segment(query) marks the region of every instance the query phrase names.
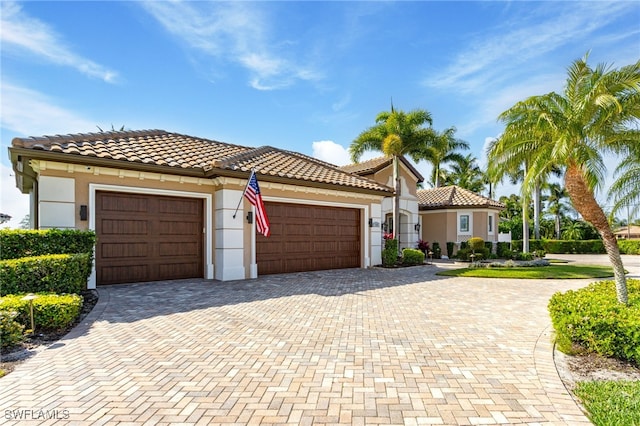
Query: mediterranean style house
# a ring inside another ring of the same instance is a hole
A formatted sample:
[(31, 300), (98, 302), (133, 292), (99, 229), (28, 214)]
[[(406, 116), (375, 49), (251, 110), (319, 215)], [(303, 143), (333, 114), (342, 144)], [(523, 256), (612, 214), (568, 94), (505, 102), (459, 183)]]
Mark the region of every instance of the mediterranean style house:
[[(432, 242), (463, 241), (475, 235), (490, 241), (497, 240), (496, 225), (500, 204), (455, 187), (417, 190), (422, 177), (406, 159), (401, 158), (400, 224), (393, 224), (392, 216), (394, 189), (391, 158), (382, 157), (353, 165), (340, 167), (294, 152), (267, 146), (253, 148), (159, 130), (141, 130), (48, 136), (13, 139), (9, 152), (16, 176), (16, 185), (24, 194), (30, 194), (32, 228), (87, 229), (96, 231), (95, 267), (88, 284), (89, 289), (99, 285), (190, 278), (216, 279), (221, 281), (255, 278), (259, 275), (341, 268), (363, 268), (380, 264), (384, 232), (394, 233), (402, 247), (415, 247), (419, 238)], [(257, 233), (254, 218), (254, 207), (242, 196), (252, 170), (256, 173), (271, 229), (269, 238)]]

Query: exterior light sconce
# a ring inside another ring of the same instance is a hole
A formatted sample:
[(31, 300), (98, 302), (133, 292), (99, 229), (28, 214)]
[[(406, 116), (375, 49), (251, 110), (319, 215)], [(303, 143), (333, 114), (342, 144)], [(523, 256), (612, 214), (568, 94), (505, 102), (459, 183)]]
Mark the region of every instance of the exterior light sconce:
[(81, 221), (86, 221), (88, 216), (88, 212), (87, 205), (82, 205), (81, 204), (79, 213)]
[(414, 227), (415, 231), (419, 233), (420, 231), (421, 226), (418, 222)]
[(253, 222), (253, 212), (249, 211), (247, 214), (246, 219), (248, 224), (252, 224)]
[(368, 224), (370, 228), (373, 227), (373, 219), (371, 218), (368, 219)]

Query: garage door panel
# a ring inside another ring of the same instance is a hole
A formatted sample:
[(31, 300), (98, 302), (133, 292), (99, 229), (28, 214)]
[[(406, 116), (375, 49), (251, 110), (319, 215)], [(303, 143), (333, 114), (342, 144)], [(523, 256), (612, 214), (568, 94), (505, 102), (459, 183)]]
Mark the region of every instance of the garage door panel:
[(115, 234), (127, 234), (146, 235), (148, 232), (148, 224), (146, 220), (115, 219), (102, 219), (100, 222), (102, 229), (102, 233), (106, 235)]
[(102, 251), (102, 258), (112, 259), (121, 258), (129, 258), (144, 257), (149, 256), (148, 243), (142, 242), (137, 243), (103, 243), (99, 244)]
[[(105, 284), (203, 277), (204, 273), (203, 244), (204, 205), (202, 200), (149, 195), (114, 193), (98, 191), (96, 195), (96, 231), (98, 243), (96, 250), (96, 271), (98, 284)], [(130, 217), (135, 211), (135, 218)]]
[(271, 224), (271, 235), (268, 239), (258, 235), (256, 242), (258, 273), (264, 274), (355, 267), (361, 266), (360, 243), (360, 211), (355, 209), (321, 206), (295, 205), (280, 203), (266, 203), (265, 207)]

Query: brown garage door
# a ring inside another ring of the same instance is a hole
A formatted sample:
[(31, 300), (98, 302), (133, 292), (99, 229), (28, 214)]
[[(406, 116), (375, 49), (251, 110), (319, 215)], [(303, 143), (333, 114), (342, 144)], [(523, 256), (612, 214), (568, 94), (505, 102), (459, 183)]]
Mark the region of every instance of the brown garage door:
[(256, 256), (259, 274), (268, 274), (357, 267), (361, 266), (360, 243), (360, 210), (356, 209), (277, 203), (268, 202), (265, 206), (271, 226), (271, 236), (267, 238), (260, 235), (256, 235)]
[(203, 277), (203, 201), (199, 199), (106, 192), (96, 192), (96, 264), (97, 284), (110, 284)]

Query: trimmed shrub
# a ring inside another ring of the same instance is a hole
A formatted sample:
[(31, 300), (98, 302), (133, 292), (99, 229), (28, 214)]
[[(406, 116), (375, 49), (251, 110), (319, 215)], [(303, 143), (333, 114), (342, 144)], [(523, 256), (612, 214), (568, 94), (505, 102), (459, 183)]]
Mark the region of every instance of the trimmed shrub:
[(617, 300), (614, 281), (604, 281), (593, 283), (586, 287), (578, 290), (554, 294), (550, 300), (548, 307), (556, 334), (556, 341), (559, 349), (566, 353), (577, 353), (583, 351), (594, 352), (603, 356), (616, 358), (629, 361), (640, 366), (640, 280), (634, 279), (627, 279), (627, 285), (629, 293), (629, 305), (620, 304)]
[(473, 237), (468, 240), (468, 242), (469, 248), (474, 251), (478, 251), (484, 248), (484, 241), (482, 238), (478, 237)]
[(640, 240), (618, 240), (618, 246), (621, 254), (625, 254), (640, 255)]
[(13, 259), (51, 254), (93, 253), (93, 249), (96, 241), (96, 237), (95, 232), (91, 231), (69, 230), (49, 229), (51, 230), (8, 230), (4, 229), (0, 231), (0, 245), (2, 249), (0, 253), (0, 260)]
[[(82, 296), (75, 294), (61, 294), (37, 293), (38, 297), (33, 300), (34, 320), (36, 330), (63, 330), (69, 327), (76, 319), (79, 315), (81, 311), (83, 300)], [(17, 312), (16, 321), (28, 328), (31, 328), (30, 309), (30, 302), (23, 300), (24, 294), (12, 295), (5, 296), (0, 299), (0, 311), (13, 311)]]
[(60, 293), (79, 293), (84, 290), (91, 271), (92, 257), (88, 252), (78, 254), (63, 254), (32, 257), (0, 261), (0, 281), (2, 285), (0, 289), (0, 296), (10, 294), (47, 292)]
[(390, 239), (385, 239), (385, 244), (384, 248), (382, 252), (382, 256), (383, 266), (388, 267), (396, 265), (398, 256), (398, 241), (395, 239), (388, 238)]
[[(602, 254), (606, 252), (602, 240), (529, 240), (529, 247), (530, 251), (543, 250), (547, 253), (566, 254)], [(522, 240), (512, 240), (512, 249), (518, 251), (522, 251)]]
[(485, 241), (484, 244), (485, 248), (489, 250), (489, 253), (493, 253), (493, 247), (494, 243), (491, 241)]
[(18, 314), (14, 311), (4, 311), (0, 310), (0, 348), (4, 349), (9, 348), (19, 343), (23, 340), (23, 331), (24, 327), (14, 320)]
[(433, 258), (436, 259), (441, 259), (441, 248), (439, 242), (433, 242), (432, 245)]
[(498, 258), (509, 259), (511, 258), (512, 253), (509, 242), (498, 242), (497, 245), (496, 249), (496, 253)]
[(402, 252), (402, 263), (405, 265), (420, 265), (424, 263), (425, 255), (422, 251), (414, 249), (406, 248)]
[(455, 243), (453, 242), (448, 242), (446, 243), (447, 255), (450, 260), (453, 256), (453, 252), (455, 245)]

